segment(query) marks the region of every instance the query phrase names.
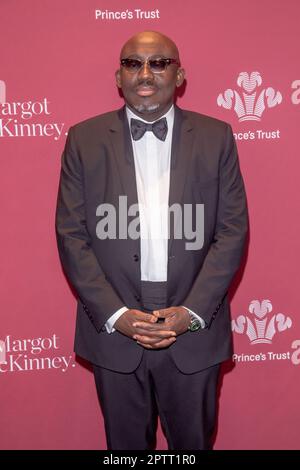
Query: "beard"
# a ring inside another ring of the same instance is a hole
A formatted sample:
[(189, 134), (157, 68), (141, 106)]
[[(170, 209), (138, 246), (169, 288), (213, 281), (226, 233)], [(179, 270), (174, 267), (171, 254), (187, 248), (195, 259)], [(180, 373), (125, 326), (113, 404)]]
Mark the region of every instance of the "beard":
[(160, 106), (160, 104), (147, 105), (145, 104), (142, 104), (138, 105), (134, 105), (133, 107), (137, 112), (142, 113), (150, 113), (154, 112), (158, 110)]

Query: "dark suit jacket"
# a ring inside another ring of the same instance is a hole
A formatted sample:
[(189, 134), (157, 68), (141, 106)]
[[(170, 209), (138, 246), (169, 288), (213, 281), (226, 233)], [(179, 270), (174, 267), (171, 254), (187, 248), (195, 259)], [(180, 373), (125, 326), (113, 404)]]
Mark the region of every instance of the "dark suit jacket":
[[(70, 129), (62, 159), (62, 166), (56, 216), (56, 224), (59, 253), (65, 273), (78, 294), (78, 301), (75, 348), (77, 354), (93, 363), (116, 371), (131, 372), (139, 365), (143, 350), (135, 341), (118, 332), (108, 334), (104, 326), (108, 318), (122, 306), (140, 309), (140, 239), (112, 239), (100, 240), (96, 234), (96, 226), (99, 221), (96, 210), (100, 204), (106, 202), (118, 207), (119, 195), (128, 195), (128, 206), (138, 202), (132, 148), (125, 108), (122, 109), (95, 117), (78, 124)], [(168, 306), (185, 305), (200, 315), (210, 328), (180, 335), (170, 350), (177, 367), (185, 373), (192, 373), (228, 359), (232, 353), (230, 319), (227, 292), (232, 279), (240, 264), (247, 230), (247, 212), (243, 181), (240, 172), (235, 143), (230, 126), (222, 121), (175, 107), (171, 162), (169, 204), (203, 203), (205, 213), (205, 234), (203, 248), (196, 251), (184, 249), (187, 240), (170, 238), (168, 246), (168, 278), (167, 282)]]

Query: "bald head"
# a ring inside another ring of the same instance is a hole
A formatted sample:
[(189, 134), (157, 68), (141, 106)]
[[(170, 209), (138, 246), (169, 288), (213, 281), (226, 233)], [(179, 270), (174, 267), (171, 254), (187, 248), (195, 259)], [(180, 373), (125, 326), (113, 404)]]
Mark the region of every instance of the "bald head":
[(137, 49), (146, 47), (149, 51), (153, 50), (153, 54), (160, 54), (163, 56), (173, 58), (179, 60), (179, 53), (178, 49), (176, 45), (170, 38), (166, 36), (161, 33), (153, 31), (145, 31), (137, 34), (130, 38), (124, 45), (121, 50), (120, 58), (124, 58), (137, 54)]

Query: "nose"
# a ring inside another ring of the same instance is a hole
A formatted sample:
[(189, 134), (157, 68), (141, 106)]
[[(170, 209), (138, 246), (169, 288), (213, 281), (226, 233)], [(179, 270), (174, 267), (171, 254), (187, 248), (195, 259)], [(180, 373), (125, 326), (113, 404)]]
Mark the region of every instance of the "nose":
[(139, 72), (139, 74), (140, 78), (144, 79), (144, 80), (150, 77), (151, 78), (153, 78), (153, 74), (147, 61), (145, 61)]

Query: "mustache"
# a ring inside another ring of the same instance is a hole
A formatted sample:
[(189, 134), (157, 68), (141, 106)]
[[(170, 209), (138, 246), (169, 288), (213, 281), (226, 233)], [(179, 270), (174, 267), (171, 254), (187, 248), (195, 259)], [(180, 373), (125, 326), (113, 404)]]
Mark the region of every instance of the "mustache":
[(154, 80), (150, 78), (148, 79), (141, 80), (137, 82), (137, 86), (149, 86), (154, 87)]

